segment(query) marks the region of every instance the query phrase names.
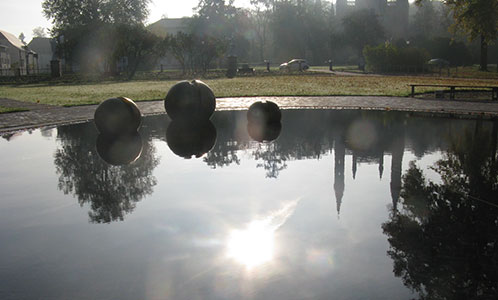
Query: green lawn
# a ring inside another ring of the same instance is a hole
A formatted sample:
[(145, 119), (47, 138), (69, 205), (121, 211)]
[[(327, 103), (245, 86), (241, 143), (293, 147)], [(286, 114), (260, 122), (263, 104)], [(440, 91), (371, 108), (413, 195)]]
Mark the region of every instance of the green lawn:
[[(311, 96), (334, 95), (408, 96), (410, 91), (409, 83), (423, 83), (471, 85), (498, 85), (498, 79), (441, 78), (429, 76), (344, 76), (306, 72), (302, 75), (298, 74), (270, 76), (249, 76), (230, 79), (224, 78), (204, 80), (213, 90), (217, 97), (262, 96)], [(45, 84), (9, 85), (0, 85), (0, 96), (17, 100), (59, 105), (73, 105), (96, 104), (108, 98), (119, 96), (124, 96), (136, 101), (162, 99), (177, 80), (149, 80), (151, 81), (107, 82), (84, 84)], [(421, 88), (416, 90), (421, 92), (425, 90)]]
[(27, 111), (29, 110), (24, 108), (20, 108), (4, 107), (0, 106), (0, 113), (7, 113), (18, 112)]

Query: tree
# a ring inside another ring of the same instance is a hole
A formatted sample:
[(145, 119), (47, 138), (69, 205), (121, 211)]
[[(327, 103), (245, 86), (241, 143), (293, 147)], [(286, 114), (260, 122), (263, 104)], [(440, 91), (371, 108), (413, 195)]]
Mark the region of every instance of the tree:
[(420, 3), (412, 20), (410, 26), (411, 39), (429, 39), (439, 34), (437, 29), (440, 25), (440, 15), (432, 1), (422, 0), (424, 1)]
[(157, 37), (140, 24), (134, 25), (121, 24), (116, 26), (116, 30), (115, 31), (117, 40), (113, 56), (115, 62), (122, 57), (127, 57), (128, 62), (127, 71), (127, 78), (130, 79), (134, 76), (139, 66), (147, 56), (154, 56), (156, 50), (156, 46), (159, 42), (159, 38)]
[(199, 70), (204, 73), (209, 69), (213, 61), (221, 56), (226, 50), (225, 44), (221, 41), (215, 37), (204, 35), (206, 36), (195, 38), (194, 51), (195, 55), (193, 56), (194, 62), (194, 68), (196, 71)]
[[(446, 0), (445, 4), (451, 8), (455, 21), (453, 28), (453, 30), (462, 29), (469, 35), (470, 41), (480, 37), (480, 70), (487, 71), (488, 44), (493, 42), (498, 36), (498, 0)], [(423, 0), (417, 0), (416, 3), (420, 4)]]
[(209, 34), (221, 38), (229, 38), (233, 35), (236, 28), (231, 26), (237, 14), (237, 10), (233, 5), (234, 0), (200, 0), (196, 9), (197, 13), (197, 17), (191, 24), (193, 32), (201, 34)]
[(268, 56), (267, 50), (268, 46), (269, 34), (271, 19), (271, 14), (270, 5), (267, 1), (255, 0), (250, 0), (253, 7), (251, 13), (251, 17), (250, 19), (257, 39), (258, 57), (261, 62)]
[(163, 53), (170, 52), (173, 56), (180, 64), (182, 67), (183, 74), (185, 74), (187, 70), (188, 64), (189, 59), (192, 54), (193, 50), (193, 34), (188, 34), (181, 31), (173, 35), (167, 35), (161, 43), (161, 46), (163, 50)]
[(170, 52), (181, 65), (183, 73), (200, 71), (204, 73), (208, 70), (212, 62), (223, 54), (226, 49), (226, 44), (221, 40), (209, 35), (201, 35), (194, 33), (185, 33), (180, 31), (174, 35), (168, 35), (161, 43), (162, 53)]
[(19, 41), (20, 39), (22, 43), (25, 44), (25, 40), (24, 42), (25, 38), (25, 35), (21, 32), (19, 36), (18, 35)]
[(274, 48), (275, 54), (279, 59), (286, 60), (293, 57), (302, 58), (306, 57), (305, 30), (302, 21), (298, 22), (295, 20), (303, 20), (300, 16), (300, 12), (295, 4), (291, 2), (279, 2), (275, 4), (273, 13), (271, 26), (272, 30), (272, 35), (274, 39), (274, 44), (279, 46)]
[(304, 2), (302, 8), (301, 7), (304, 22), (305, 42), (307, 48), (307, 52), (310, 53), (309, 61), (313, 64), (321, 65), (325, 60), (329, 58), (328, 45), (330, 34), (328, 26), (331, 12), (328, 10), (332, 7), (319, 0), (314, 1)]
[[(221, 43), (223, 48), (232, 50), (234, 54), (243, 59), (247, 57), (248, 53), (249, 43), (245, 35), (249, 26), (248, 13), (244, 10), (233, 6), (233, 0), (200, 0), (196, 9), (197, 13), (190, 21), (190, 32), (195, 34), (201, 38), (208, 36), (216, 39)], [(231, 44), (230, 48), (227, 46)]]
[(34, 27), (32, 34), (33, 32), (33, 37), (47, 37), (47, 34), (45, 32), (45, 28), (41, 27), (36, 27), (35, 29)]
[(344, 31), (344, 39), (356, 50), (359, 57), (362, 57), (363, 48), (367, 45), (375, 45), (381, 41), (384, 37), (384, 30), (377, 18), (374, 12), (365, 9), (352, 12), (342, 20)]
[[(69, 61), (84, 60), (80, 63), (84, 66), (89, 64), (88, 59), (93, 59), (95, 64), (112, 58), (114, 53), (112, 46), (115, 42), (114, 38), (111, 34), (115, 30), (115, 26), (122, 24), (127, 25), (142, 25), (148, 15), (148, 11), (147, 6), (151, 0), (109, 0), (105, 1), (85, 0), (80, 1), (64, 0), (45, 0), (42, 4), (43, 12), (46, 18), (52, 20), (53, 26), (51, 33), (58, 41), (58, 51)], [(104, 59), (99, 58), (104, 55)], [(111, 63), (107, 65), (115, 65)]]
[(123, 24), (142, 24), (146, 20), (149, 13), (147, 7), (151, 0), (109, 0), (105, 1), (85, 0), (80, 1), (62, 0), (46, 0), (42, 3), (43, 13), (48, 19), (52, 19), (54, 26), (53, 31), (63, 30), (65, 28), (84, 25), (88, 25), (94, 23)]

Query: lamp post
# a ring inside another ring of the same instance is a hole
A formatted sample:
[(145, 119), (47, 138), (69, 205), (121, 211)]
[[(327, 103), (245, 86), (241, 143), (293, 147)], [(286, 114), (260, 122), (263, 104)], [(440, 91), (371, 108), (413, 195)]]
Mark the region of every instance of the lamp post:
[(264, 61), (266, 65), (267, 72), (270, 72), (270, 61), (268, 60), (264, 60)]

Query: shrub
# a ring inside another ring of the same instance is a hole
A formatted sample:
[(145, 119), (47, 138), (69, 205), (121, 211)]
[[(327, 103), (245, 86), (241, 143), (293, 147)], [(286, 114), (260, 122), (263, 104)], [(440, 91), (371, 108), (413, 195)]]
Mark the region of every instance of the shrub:
[(426, 50), (412, 47), (407, 47), (399, 49), (391, 44), (382, 44), (377, 46), (366, 46), (363, 52), (367, 65), (368, 70), (381, 73), (386, 72), (406, 71), (413, 69), (422, 70), (424, 65), (430, 57)]

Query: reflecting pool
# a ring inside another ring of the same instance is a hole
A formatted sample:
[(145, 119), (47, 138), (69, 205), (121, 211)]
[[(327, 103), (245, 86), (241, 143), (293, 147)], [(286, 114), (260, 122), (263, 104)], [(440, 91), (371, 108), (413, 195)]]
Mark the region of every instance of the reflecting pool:
[(406, 113), (363, 111), (306, 110), (283, 110), (281, 125), (263, 129), (274, 141), (261, 143), (252, 139), (253, 128), (247, 125), (246, 111), (220, 111), (206, 124), (189, 125), (171, 122), (166, 115), (146, 117), (137, 135), (113, 139), (99, 136), (93, 123), (48, 128), (5, 135), (0, 140), (0, 299), (418, 299), (496, 299), (498, 295), (498, 175), (497, 151), (498, 123), (489, 121), (422, 117)]

